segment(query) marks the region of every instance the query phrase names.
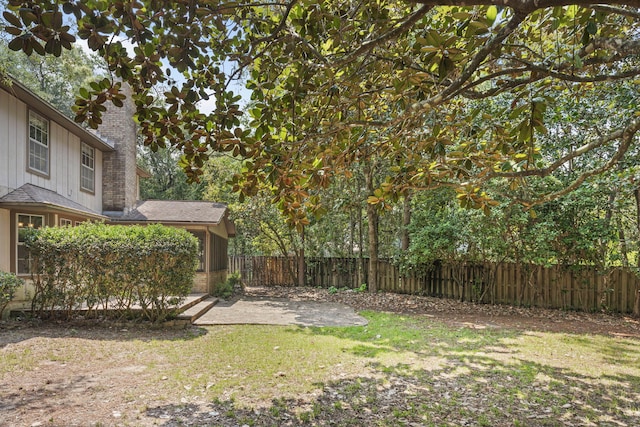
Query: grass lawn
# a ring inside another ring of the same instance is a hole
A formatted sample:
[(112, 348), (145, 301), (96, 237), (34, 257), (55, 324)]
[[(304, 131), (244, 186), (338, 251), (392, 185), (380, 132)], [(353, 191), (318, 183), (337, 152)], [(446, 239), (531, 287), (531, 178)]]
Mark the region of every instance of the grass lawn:
[(387, 426), (467, 425), (472, 426), (640, 426), (640, 341), (632, 338), (519, 331), (495, 328), (476, 329), (449, 326), (428, 317), (369, 312), (362, 313), (371, 323), (365, 327), (337, 328), (308, 328), (265, 326), (222, 326), (165, 331), (135, 327), (119, 328), (48, 325), (0, 329), (0, 426), (64, 425), (263, 426), (296, 425)]

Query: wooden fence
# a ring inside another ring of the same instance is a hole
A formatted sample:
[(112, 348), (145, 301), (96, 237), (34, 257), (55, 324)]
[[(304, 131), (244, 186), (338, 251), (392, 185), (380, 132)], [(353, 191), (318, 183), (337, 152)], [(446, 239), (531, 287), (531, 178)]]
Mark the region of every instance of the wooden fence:
[[(631, 269), (615, 268), (602, 272), (590, 266), (569, 267), (560, 265), (548, 267), (507, 263), (480, 263), (476, 264), (462, 263), (453, 265), (438, 263), (404, 274), (390, 261), (379, 261), (379, 290), (391, 292), (433, 296), (485, 303), (533, 306), (590, 311), (606, 310), (631, 314), (640, 286), (640, 277)], [(239, 272), (243, 281), (247, 286), (297, 286), (297, 266), (295, 258), (277, 257), (229, 257), (229, 272)], [(355, 288), (368, 281), (367, 275), (369, 260), (356, 258), (307, 258), (305, 280), (306, 285), (320, 287)]]

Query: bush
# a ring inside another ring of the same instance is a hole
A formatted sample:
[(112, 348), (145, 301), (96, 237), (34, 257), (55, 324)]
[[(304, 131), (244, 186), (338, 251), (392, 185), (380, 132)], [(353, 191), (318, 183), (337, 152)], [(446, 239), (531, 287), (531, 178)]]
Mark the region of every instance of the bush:
[(90, 315), (101, 311), (104, 315), (133, 316), (133, 305), (139, 305), (144, 317), (152, 321), (162, 321), (173, 314), (172, 309), (190, 293), (197, 266), (198, 240), (185, 230), (160, 225), (138, 226), (117, 226), (98, 223), (85, 223), (77, 227), (44, 228), (36, 231), (26, 240), (33, 259), (35, 292), (32, 304), (33, 312), (42, 317), (56, 316), (67, 319), (73, 316), (74, 310), (85, 307)]
[(6, 272), (0, 271), (0, 319), (4, 310), (8, 304), (13, 298), (15, 294), (16, 289), (23, 284), (23, 280), (17, 277), (15, 274)]
[(221, 283), (217, 284), (213, 292), (214, 296), (224, 299), (229, 299), (241, 286), (241, 278), (239, 273), (232, 273), (228, 275), (226, 282)]
[(229, 299), (233, 294), (234, 289), (228, 280), (227, 281), (216, 284), (213, 292), (213, 296), (224, 299)]

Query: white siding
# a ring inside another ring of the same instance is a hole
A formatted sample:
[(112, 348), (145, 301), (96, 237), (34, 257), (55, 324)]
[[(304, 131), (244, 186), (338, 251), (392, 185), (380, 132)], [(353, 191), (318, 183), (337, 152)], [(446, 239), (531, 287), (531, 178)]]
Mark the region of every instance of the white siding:
[(96, 149), (95, 194), (80, 191), (80, 158), (81, 142), (79, 137), (71, 133), (53, 121), (49, 122), (49, 149), (50, 173), (48, 178), (27, 171), (27, 150), (28, 106), (3, 90), (0, 90), (0, 196), (5, 194), (27, 183), (51, 190), (98, 213), (102, 212), (102, 153)]
[(24, 152), (26, 148), (26, 142), (22, 144), (17, 143), (18, 139), (26, 141), (26, 125), (24, 121), (24, 114), (26, 110), (26, 106), (18, 101), (15, 97), (10, 96), (5, 92), (0, 89), (0, 165), (0, 192), (4, 194), (16, 188), (17, 182), (22, 182), (25, 178), (25, 172), (26, 166)]
[(11, 235), (10, 224), (10, 211), (5, 209), (0, 209), (0, 271), (4, 271), (6, 272), (10, 271), (10, 260), (11, 250), (10, 239)]
[(9, 167), (9, 148), (8, 144), (9, 138), (9, 118), (7, 113), (9, 110), (9, 97), (0, 95), (0, 198), (9, 191), (8, 185)]

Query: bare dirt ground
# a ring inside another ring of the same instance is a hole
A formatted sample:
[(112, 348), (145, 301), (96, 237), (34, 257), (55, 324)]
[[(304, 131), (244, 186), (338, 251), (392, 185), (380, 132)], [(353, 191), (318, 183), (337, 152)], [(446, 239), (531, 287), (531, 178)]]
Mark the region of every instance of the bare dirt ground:
[[(351, 401), (353, 407), (338, 411), (336, 399), (344, 400), (355, 384), (345, 383), (325, 390), (315, 402), (325, 411), (310, 424), (300, 423), (287, 405), (299, 404), (291, 401), (280, 408), (277, 402), (269, 409), (258, 412), (234, 407), (232, 402), (218, 402), (205, 406), (178, 398), (172, 404), (174, 396), (160, 385), (149, 387), (154, 381), (153, 373), (134, 362), (141, 347), (128, 344), (157, 340), (174, 340), (186, 346), (191, 336), (197, 336), (198, 328), (158, 330), (139, 326), (41, 323), (40, 322), (0, 322), (0, 358), (5, 357), (2, 350), (16, 345), (24, 347), (25, 363), (34, 363), (33, 356), (41, 358), (35, 370), (26, 372), (20, 360), (8, 360), (15, 367), (9, 372), (0, 372), (0, 427), (25, 426), (175, 426), (324, 425), (369, 425), (381, 422), (380, 414), (368, 415), (366, 407), (355, 410), (356, 400)], [(326, 289), (272, 287), (246, 289), (246, 295), (344, 303), (356, 309), (418, 314), (455, 326), (592, 334), (640, 339), (640, 322), (628, 316), (600, 313), (586, 313), (518, 307), (480, 305), (426, 297), (392, 294), (374, 294), (351, 291), (330, 292)], [(412, 388), (411, 379), (399, 376), (384, 387), (375, 382), (357, 384), (362, 393), (369, 393), (372, 403), (393, 409), (407, 403), (399, 391)], [(67, 338), (78, 344), (73, 360), (58, 355), (57, 338)], [(443, 419), (442, 425), (485, 425), (462, 419)], [(593, 424), (540, 422), (532, 421), (529, 425), (589, 425)], [(157, 367), (163, 367), (167, 360), (157, 360)], [(153, 360), (153, 355), (144, 354), (145, 360)]]

